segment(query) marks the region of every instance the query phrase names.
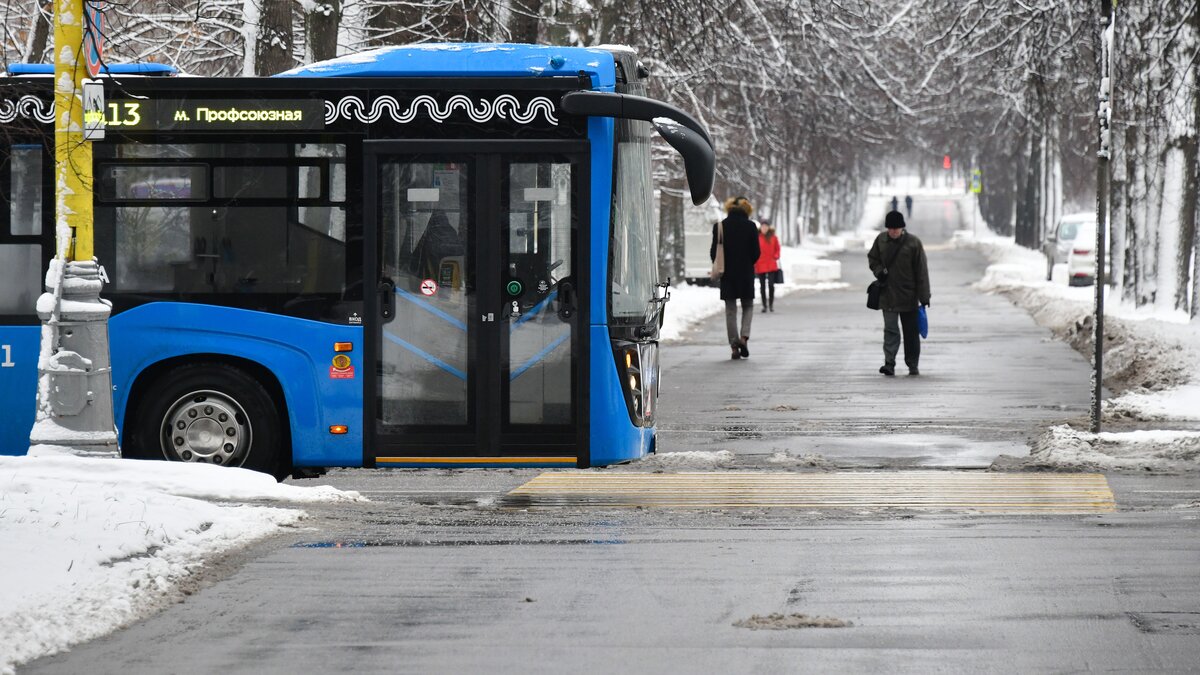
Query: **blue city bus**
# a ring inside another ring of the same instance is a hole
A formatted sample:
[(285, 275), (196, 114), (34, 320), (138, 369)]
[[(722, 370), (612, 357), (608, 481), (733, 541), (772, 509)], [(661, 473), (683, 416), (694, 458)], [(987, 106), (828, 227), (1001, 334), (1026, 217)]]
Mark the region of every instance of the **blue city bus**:
[[(105, 138), (94, 141), (95, 251), (107, 275), (114, 411), (124, 456), (244, 466), (280, 477), (313, 475), (326, 467), (521, 466), (601, 466), (653, 453), (659, 369), (657, 337), (667, 292), (657, 273), (657, 227), (652, 215), (651, 138), (656, 131), (681, 154), (693, 200), (701, 204), (712, 191), (714, 148), (707, 131), (683, 110), (646, 97), (646, 71), (631, 49), (449, 44), (394, 47), (315, 64), (271, 78), (179, 78), (160, 66), (112, 67), (105, 81)], [(13, 67), (0, 84), (0, 186), (9, 208), (0, 208), (0, 453), (24, 454), (34, 416), (40, 329), (34, 309), (54, 246), (52, 98), (46, 66)]]

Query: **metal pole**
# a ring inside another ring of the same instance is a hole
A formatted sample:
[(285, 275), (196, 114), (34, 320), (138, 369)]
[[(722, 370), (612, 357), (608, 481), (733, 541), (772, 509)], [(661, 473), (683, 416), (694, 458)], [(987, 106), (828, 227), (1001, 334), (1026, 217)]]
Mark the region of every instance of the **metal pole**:
[(38, 300), (38, 313), (44, 326), (40, 359), (37, 420), (30, 434), (30, 446), (59, 446), (79, 455), (119, 457), (112, 405), (112, 386), (107, 333), (108, 305), (99, 300), (105, 274), (93, 256), (93, 169), (91, 144), (84, 140), (83, 81), (89, 70), (84, 62), (85, 6), (84, 0), (56, 0), (54, 13), (55, 43), (54, 113), (55, 119), (55, 191), (56, 255), (46, 276), (46, 293)]
[(1099, 144), (1097, 171), (1097, 218), (1096, 222), (1094, 312), (1093, 322), (1094, 366), (1092, 377), (1091, 433), (1100, 433), (1102, 425), (1102, 390), (1103, 382), (1104, 312), (1106, 242), (1109, 190), (1109, 164), (1111, 156), (1111, 110), (1113, 86), (1113, 55), (1115, 24), (1113, 13), (1113, 0), (1100, 0), (1101, 12), (1101, 52), (1100, 65), (1101, 77), (1098, 95)]

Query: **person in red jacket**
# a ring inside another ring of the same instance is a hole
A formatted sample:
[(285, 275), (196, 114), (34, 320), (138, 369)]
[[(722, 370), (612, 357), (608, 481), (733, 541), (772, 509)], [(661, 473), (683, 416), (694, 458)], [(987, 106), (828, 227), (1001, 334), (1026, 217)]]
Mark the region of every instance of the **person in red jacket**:
[(762, 301), (762, 312), (773, 312), (773, 303), (775, 292), (775, 283), (780, 271), (779, 262), (781, 251), (780, 242), (768, 220), (764, 219), (760, 222), (759, 242), (760, 254), (755, 266), (755, 272), (759, 282)]

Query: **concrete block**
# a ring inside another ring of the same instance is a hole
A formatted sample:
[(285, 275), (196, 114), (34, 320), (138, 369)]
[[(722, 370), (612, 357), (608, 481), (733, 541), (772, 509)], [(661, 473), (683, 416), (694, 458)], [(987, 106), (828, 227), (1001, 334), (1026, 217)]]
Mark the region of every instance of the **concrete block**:
[(805, 284), (840, 281), (841, 272), (841, 262), (832, 260), (806, 260), (806, 261), (791, 263), (789, 271), (791, 276), (786, 279), (787, 283)]

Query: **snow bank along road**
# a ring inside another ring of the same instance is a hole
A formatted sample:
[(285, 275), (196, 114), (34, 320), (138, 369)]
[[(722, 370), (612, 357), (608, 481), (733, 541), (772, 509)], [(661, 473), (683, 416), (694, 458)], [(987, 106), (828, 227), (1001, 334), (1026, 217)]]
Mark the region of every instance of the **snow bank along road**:
[(269, 476), (244, 470), (194, 464), (79, 458), (44, 449), (38, 456), (0, 458), (0, 673), (11, 673), (14, 665), (108, 633), (173, 601), (181, 586), (202, 569), (206, 560), (294, 524), (304, 516), (302, 511), (239, 503), (247, 501), (297, 502), (352, 501), (361, 497), (329, 487), (300, 487), (278, 484)]

